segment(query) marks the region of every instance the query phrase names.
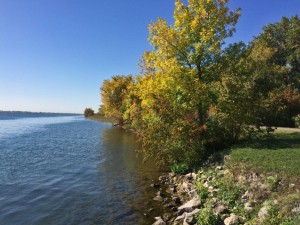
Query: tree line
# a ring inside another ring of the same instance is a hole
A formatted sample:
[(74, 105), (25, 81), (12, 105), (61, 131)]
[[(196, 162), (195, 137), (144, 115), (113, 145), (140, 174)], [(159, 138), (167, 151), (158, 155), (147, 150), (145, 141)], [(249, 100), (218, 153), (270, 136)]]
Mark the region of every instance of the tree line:
[(245, 138), (250, 138), (262, 131), (262, 127), (270, 128), (274, 126), (293, 126), (293, 120), (300, 112), (300, 45), (300, 21), (297, 15), (290, 18), (283, 17), (281, 21), (264, 26), (262, 33), (246, 44), (242, 42), (225, 45), (225, 40), (233, 35), (240, 13), (240, 8), (233, 11), (228, 8), (228, 0), (190, 0), (186, 3), (175, 0), (174, 23), (170, 25), (166, 20), (160, 18), (155, 22), (149, 24), (149, 41), (153, 48), (152, 51), (145, 51), (139, 63), (140, 69), (140, 75), (116, 75), (109, 80), (105, 80), (100, 88), (101, 92), (102, 102), (99, 112), (105, 116), (113, 118), (120, 126), (129, 126), (134, 129), (143, 147), (141, 151), (145, 157), (151, 156), (156, 158), (157, 162), (163, 164), (185, 163), (192, 167), (212, 153)]

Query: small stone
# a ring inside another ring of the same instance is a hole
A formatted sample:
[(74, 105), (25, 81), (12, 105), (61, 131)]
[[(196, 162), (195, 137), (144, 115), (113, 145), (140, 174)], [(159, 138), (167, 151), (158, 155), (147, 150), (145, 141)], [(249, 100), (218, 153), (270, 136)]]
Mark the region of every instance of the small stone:
[(152, 199), (156, 201), (161, 201), (162, 203), (163, 199), (161, 196), (157, 196)]
[(197, 190), (195, 189), (193, 189), (188, 193), (191, 198), (194, 198), (198, 196)]
[(182, 223), (184, 221), (186, 214), (187, 213), (183, 213), (183, 214), (177, 217), (176, 216), (175, 222), (180, 223)]
[(224, 224), (227, 225), (235, 225), (239, 223), (239, 217), (236, 215), (232, 213), (231, 215), (230, 213), (230, 217), (228, 217), (224, 220)]
[(192, 176), (195, 181), (197, 177), (197, 174), (195, 173), (191, 173)]
[(162, 217), (162, 219), (166, 222), (170, 220), (172, 216), (172, 214), (168, 213), (164, 213)]
[(245, 210), (251, 213), (254, 209), (253, 208), (250, 202), (246, 202), (244, 205)]
[(166, 225), (166, 224), (162, 219), (160, 216), (159, 219), (154, 223), (152, 224), (155, 225)]
[(224, 205), (225, 204), (221, 204), (217, 206), (217, 208), (216, 206), (214, 210), (216, 214), (221, 214), (228, 213), (228, 206)]
[(179, 197), (175, 196), (173, 198), (172, 196), (172, 201), (173, 201), (177, 204), (181, 204), (181, 201)]
[(219, 170), (223, 170), (223, 166), (217, 166), (216, 169)]
[(174, 193), (177, 191), (175, 186), (174, 186), (170, 188), (170, 191)]
[(263, 220), (267, 217), (268, 213), (269, 207), (267, 204), (266, 206), (262, 207), (259, 212), (258, 215), (258, 217), (262, 220)]
[(171, 208), (175, 207), (178, 205), (173, 201), (170, 202), (164, 206)]
[(249, 191), (246, 191), (242, 197), (240, 198), (242, 198), (242, 202), (245, 202), (250, 199), (250, 195)]
[(153, 188), (159, 188), (161, 186), (159, 184), (153, 183), (149, 185)]
[(178, 209), (179, 214), (181, 214), (185, 212), (191, 212), (195, 209), (200, 206), (201, 202), (200, 202), (199, 198), (194, 198), (192, 199), (184, 204), (185, 205), (180, 206)]
[(170, 171), (169, 176), (171, 178), (173, 178), (177, 175), (175, 173), (171, 172)]

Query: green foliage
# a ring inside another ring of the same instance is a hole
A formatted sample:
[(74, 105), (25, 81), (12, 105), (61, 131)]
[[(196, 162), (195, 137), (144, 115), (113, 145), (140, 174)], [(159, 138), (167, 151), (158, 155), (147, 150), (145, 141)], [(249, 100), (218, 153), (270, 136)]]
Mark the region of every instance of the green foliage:
[(198, 214), (197, 215), (197, 224), (202, 225), (216, 225), (220, 223), (218, 216), (213, 213), (212, 207), (208, 206), (209, 207), (202, 208)]
[(198, 195), (201, 201), (204, 202), (205, 202), (208, 197), (209, 193), (208, 188), (204, 187), (203, 183), (201, 182), (197, 182), (196, 185), (198, 193)]
[(218, 198), (222, 201), (228, 203), (229, 206), (233, 208), (239, 201), (238, 201), (242, 192), (242, 191), (239, 186), (237, 186), (235, 182), (231, 176), (227, 175), (215, 182), (212, 182), (211, 185), (218, 187), (219, 190), (217, 194)]
[(277, 175), (273, 176), (268, 176), (267, 178), (267, 182), (271, 189), (271, 190), (276, 191), (279, 185), (280, 181), (280, 180)]
[(295, 127), (296, 127), (300, 128), (300, 114), (296, 115), (298, 116), (293, 117), (294, 123), (295, 123)]
[(281, 225), (299, 225), (300, 223), (300, 215), (296, 215), (294, 216), (288, 217), (284, 219), (281, 223)]
[(282, 216), (279, 213), (279, 209), (278, 205), (276, 205), (272, 203), (270, 203), (269, 206), (267, 213), (268, 211), (268, 213), (266, 217), (263, 221), (263, 224), (268, 225), (281, 225), (281, 223), (283, 220)]
[(84, 111), (84, 116), (86, 117), (90, 117), (94, 115), (94, 110), (90, 108), (86, 108)]
[[(228, 7), (228, 1), (220, 0), (191, 0), (185, 1), (175, 0), (174, 22), (171, 26), (166, 20), (160, 18), (155, 22), (149, 23), (149, 41), (154, 50), (145, 52), (140, 63), (141, 75), (134, 78), (130, 76), (113, 76), (111, 80), (105, 80), (101, 88), (102, 105), (98, 113), (114, 119), (117, 124), (134, 129), (142, 146), (141, 152), (145, 158), (153, 156), (158, 164), (179, 165), (183, 163), (187, 164), (190, 168), (194, 167), (213, 153), (244, 138), (248, 138), (261, 131), (260, 126), (289, 125), (293, 123), (292, 118), (300, 112), (300, 96), (299, 92), (300, 72), (299, 58), (300, 54), (298, 39), (300, 35), (300, 24), (297, 16), (290, 19), (283, 18), (281, 22), (268, 25), (261, 34), (250, 44), (237, 43), (222, 49), (225, 39), (233, 34), (239, 15), (239, 9), (231, 12)], [(182, 170), (176, 165), (173, 170)]]
[(180, 164), (175, 164), (171, 167), (171, 171), (174, 173), (179, 174), (184, 174), (188, 172), (189, 170), (189, 168), (187, 164), (183, 163), (178, 163)]

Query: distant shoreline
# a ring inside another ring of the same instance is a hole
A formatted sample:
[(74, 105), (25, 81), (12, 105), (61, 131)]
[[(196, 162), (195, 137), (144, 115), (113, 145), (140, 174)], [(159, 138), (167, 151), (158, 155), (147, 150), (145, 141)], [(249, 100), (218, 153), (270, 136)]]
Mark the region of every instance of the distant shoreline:
[(72, 115), (84, 115), (81, 113), (69, 113), (53, 112), (40, 112), (24, 111), (6, 111), (0, 110), (0, 113), (22, 113), (26, 114), (24, 113), (29, 114), (57, 114)]

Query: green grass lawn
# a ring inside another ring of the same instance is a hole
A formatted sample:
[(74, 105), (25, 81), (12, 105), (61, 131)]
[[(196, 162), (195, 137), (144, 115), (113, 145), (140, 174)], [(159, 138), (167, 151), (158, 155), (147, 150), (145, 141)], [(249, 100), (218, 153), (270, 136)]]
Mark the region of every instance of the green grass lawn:
[(246, 143), (242, 143), (231, 148), (230, 159), (228, 163), (228, 167), (235, 167), (237, 170), (239, 166), (246, 170), (254, 171), (259, 173), (270, 174), (274, 174), (279, 176), (283, 178), (291, 178), (300, 177), (300, 132), (289, 133), (287, 132), (276, 132), (268, 137), (266, 137), (261, 140), (254, 140)]

